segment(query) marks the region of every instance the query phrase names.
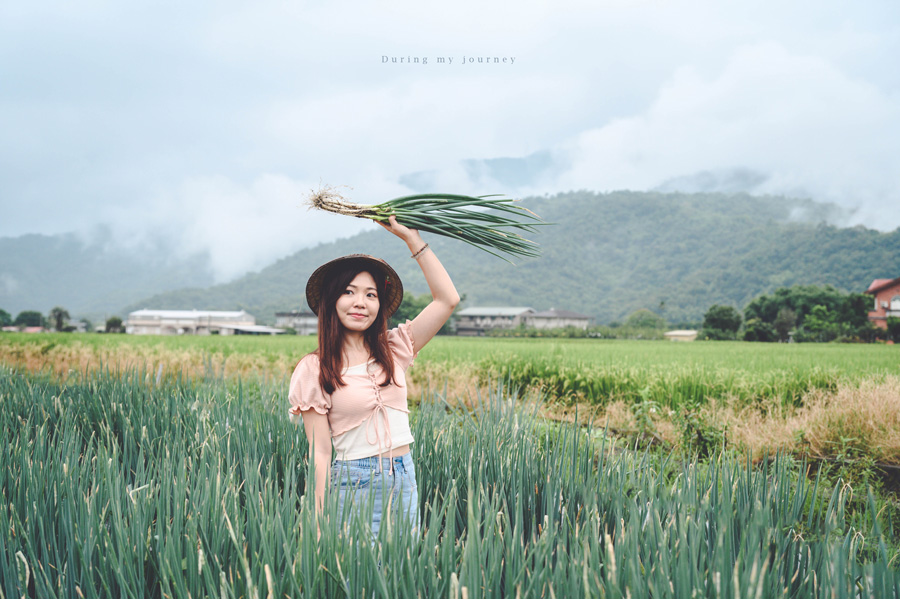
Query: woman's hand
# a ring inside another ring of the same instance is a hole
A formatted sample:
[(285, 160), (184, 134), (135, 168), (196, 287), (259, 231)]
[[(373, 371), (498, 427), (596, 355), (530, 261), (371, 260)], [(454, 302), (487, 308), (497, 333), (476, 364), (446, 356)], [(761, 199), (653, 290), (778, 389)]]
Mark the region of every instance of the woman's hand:
[(417, 229), (407, 227), (397, 222), (396, 216), (389, 216), (389, 224), (376, 221), (381, 226), (404, 241), (411, 249), (414, 245), (418, 244), (417, 250), (424, 243)]

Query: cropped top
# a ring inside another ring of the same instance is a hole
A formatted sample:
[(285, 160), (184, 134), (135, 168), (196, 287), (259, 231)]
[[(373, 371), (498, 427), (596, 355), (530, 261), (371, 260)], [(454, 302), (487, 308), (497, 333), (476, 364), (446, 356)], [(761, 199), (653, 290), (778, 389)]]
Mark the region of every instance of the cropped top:
[(376, 363), (369, 368), (349, 368), (342, 373), (343, 385), (330, 394), (325, 393), (319, 382), (320, 364), (317, 354), (310, 354), (301, 359), (292, 375), (289, 392), (289, 414), (298, 415), (303, 411), (311, 409), (328, 417), (332, 437), (336, 437), (358, 427), (366, 420), (367, 436), (376, 436), (369, 441), (377, 446), (391, 448), (390, 439), (380, 439), (382, 431), (390, 437), (388, 407), (408, 415), (407, 392), (405, 373), (416, 357), (412, 333), (408, 322), (386, 332), (388, 343), (394, 363), (394, 381), (385, 387), (380, 385), (384, 378), (383, 368)]
[[(387, 453), (391, 456), (394, 449), (414, 442), (409, 420), (409, 413), (385, 405), (384, 414), (375, 414), (367, 418), (358, 426), (344, 433), (333, 436), (332, 441), (337, 460), (353, 460)], [(365, 373), (367, 368), (376, 368), (375, 362), (372, 358), (368, 364), (360, 364), (344, 370), (344, 374)]]

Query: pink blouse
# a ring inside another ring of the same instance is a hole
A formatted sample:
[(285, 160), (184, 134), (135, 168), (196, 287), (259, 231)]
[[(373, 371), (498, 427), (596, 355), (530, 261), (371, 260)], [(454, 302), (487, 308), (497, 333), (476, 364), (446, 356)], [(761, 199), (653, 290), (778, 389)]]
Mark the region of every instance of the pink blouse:
[(298, 363), (291, 378), (289, 394), (289, 414), (298, 415), (304, 410), (313, 409), (320, 414), (327, 415), (333, 437), (359, 426), (365, 418), (374, 417), (379, 411), (386, 422), (387, 416), (384, 408), (389, 407), (408, 413), (405, 372), (416, 357), (412, 333), (408, 321), (387, 332), (388, 343), (394, 362), (394, 382), (384, 387), (379, 386), (385, 376), (379, 364), (372, 372), (356, 374), (341, 374), (345, 385), (338, 388), (331, 394), (326, 394), (319, 383), (320, 361), (316, 354), (308, 354)]

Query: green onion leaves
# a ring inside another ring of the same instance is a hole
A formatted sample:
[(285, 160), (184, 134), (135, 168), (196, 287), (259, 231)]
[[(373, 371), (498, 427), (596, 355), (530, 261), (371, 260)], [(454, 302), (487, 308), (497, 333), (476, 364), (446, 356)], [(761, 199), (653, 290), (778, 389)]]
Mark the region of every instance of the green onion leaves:
[(311, 207), (341, 214), (385, 222), (392, 216), (396, 216), (398, 222), (408, 227), (463, 241), (510, 262), (503, 254), (510, 256), (535, 257), (541, 255), (538, 244), (521, 236), (519, 232), (535, 233), (537, 226), (545, 224), (541, 218), (526, 208), (515, 205), (516, 200), (498, 195), (473, 196), (435, 193), (413, 195), (396, 198), (377, 205), (362, 205), (348, 202), (331, 187), (325, 187), (309, 197)]

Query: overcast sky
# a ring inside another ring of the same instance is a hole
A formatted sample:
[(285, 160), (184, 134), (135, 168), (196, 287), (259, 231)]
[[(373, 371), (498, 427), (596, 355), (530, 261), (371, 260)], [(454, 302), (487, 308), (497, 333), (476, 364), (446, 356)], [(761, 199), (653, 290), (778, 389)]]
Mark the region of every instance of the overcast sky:
[[(138, 244), (149, 235), (165, 235), (179, 252), (209, 251), (220, 280), (263, 266), (302, 247), (358, 231), (365, 222), (305, 211), (303, 196), (321, 183), (350, 186), (348, 197), (372, 204), (418, 190), (526, 195), (574, 190), (651, 189), (699, 173), (750, 172), (755, 193), (786, 193), (836, 203), (849, 209), (847, 222), (890, 231), (900, 225), (900, 7), (895, 0), (855, 2), (587, 1), (494, 3), (481, 1), (195, 2), (12, 1), (0, 3), (0, 236), (76, 231), (87, 235), (99, 225), (111, 226), (122, 243)], [(511, 180), (471, 161), (527, 157)]]

